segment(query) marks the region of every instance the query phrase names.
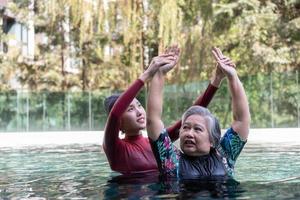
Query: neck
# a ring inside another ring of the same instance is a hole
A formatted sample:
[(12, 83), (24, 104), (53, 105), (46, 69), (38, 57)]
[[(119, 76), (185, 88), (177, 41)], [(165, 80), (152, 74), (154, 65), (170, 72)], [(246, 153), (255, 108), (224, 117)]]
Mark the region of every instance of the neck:
[(127, 132), (125, 133), (125, 137), (129, 137), (142, 135), (142, 131), (137, 131), (139, 132)]

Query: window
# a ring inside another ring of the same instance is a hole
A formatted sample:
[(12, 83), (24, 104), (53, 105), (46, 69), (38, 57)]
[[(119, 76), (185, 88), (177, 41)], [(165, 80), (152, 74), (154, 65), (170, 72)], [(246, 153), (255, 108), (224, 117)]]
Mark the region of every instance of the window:
[[(20, 46), (22, 51), (22, 55), (28, 55), (28, 29), (26, 26), (15, 21), (15, 19), (11, 18), (4, 18), (3, 25), (3, 29), (4, 33), (10, 34), (14, 36), (16, 41)], [(4, 49), (5, 45), (4, 43), (3, 47), (3, 51), (6, 52), (9, 50), (6, 48), (5, 47)]]

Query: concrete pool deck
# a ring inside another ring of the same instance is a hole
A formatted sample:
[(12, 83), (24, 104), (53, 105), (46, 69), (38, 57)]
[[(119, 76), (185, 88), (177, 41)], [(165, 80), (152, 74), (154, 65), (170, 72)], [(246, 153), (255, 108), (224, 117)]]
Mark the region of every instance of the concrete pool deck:
[[(64, 131), (59, 132), (5, 132), (0, 133), (0, 147), (9, 147), (16, 148), (30, 146), (44, 146), (67, 145), (75, 144), (90, 145), (101, 145), (103, 140), (103, 131)], [(300, 145), (300, 128), (276, 128), (274, 129), (251, 129), (250, 134), (248, 139), (248, 143), (275, 143), (273, 144), (281, 143), (293, 145)]]

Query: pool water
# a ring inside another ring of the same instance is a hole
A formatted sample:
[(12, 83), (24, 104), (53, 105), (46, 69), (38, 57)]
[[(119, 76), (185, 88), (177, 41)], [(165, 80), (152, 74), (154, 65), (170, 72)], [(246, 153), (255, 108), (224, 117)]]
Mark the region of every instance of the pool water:
[(208, 180), (186, 181), (171, 180), (159, 181), (156, 175), (143, 175), (139, 177), (125, 177), (111, 171), (108, 164), (104, 153), (100, 151), (100, 146), (96, 145), (85, 146), (79, 145), (50, 147), (10, 148), (0, 148), (0, 199), (204, 199), (226, 198), (229, 199), (300, 199), (300, 145), (279, 144), (247, 144), (237, 161), (235, 172), (235, 180), (224, 180), (214, 179)]

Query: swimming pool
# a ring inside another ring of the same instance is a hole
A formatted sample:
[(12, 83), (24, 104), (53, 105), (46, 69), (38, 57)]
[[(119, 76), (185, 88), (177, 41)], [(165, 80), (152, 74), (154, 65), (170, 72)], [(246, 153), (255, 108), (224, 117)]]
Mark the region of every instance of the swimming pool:
[(179, 199), (215, 198), (254, 199), (300, 199), (300, 144), (276, 144), (248, 143), (237, 161), (235, 172), (235, 181), (209, 180), (188, 182), (179, 182), (173, 179), (167, 183), (163, 183), (158, 181), (155, 176), (146, 176), (135, 178), (125, 178), (115, 173), (112, 173), (109, 167), (105, 156), (98, 145), (69, 145), (50, 147), (11, 148), (7, 147), (0, 148), (0, 199), (117, 199), (168, 199), (172, 198)]

